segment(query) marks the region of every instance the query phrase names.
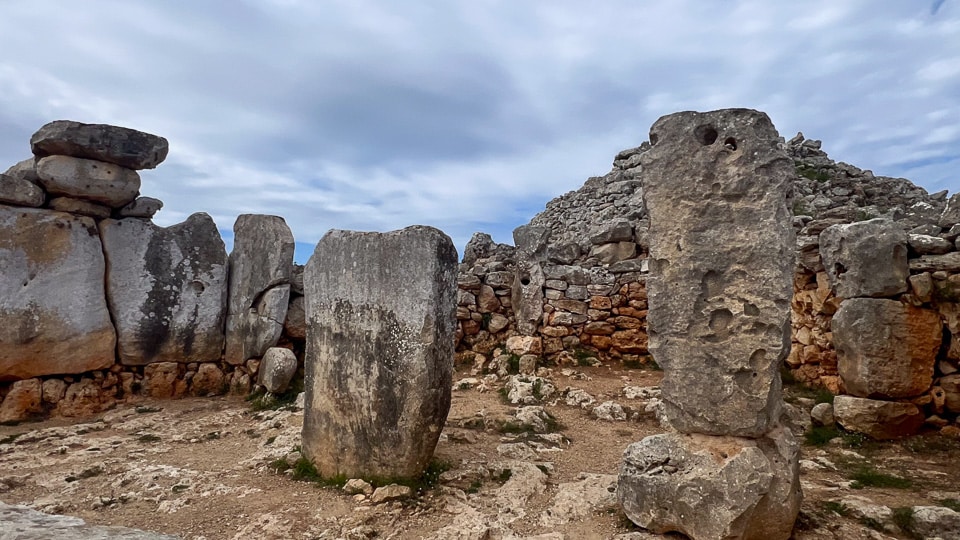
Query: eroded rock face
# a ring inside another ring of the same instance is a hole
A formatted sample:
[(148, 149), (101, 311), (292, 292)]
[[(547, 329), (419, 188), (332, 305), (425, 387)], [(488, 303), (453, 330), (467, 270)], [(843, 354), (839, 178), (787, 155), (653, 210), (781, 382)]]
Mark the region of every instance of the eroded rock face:
[(16, 206), (37, 207), (41, 206), (45, 200), (45, 196), (43, 190), (33, 183), (22, 178), (0, 174), (0, 204), (8, 204)]
[(259, 372), (259, 383), (263, 385), (267, 391), (276, 394), (286, 391), (297, 370), (298, 364), (297, 359), (292, 350), (278, 347), (271, 347), (265, 352)]
[(0, 326), (0, 380), (22, 379), (44, 375), (81, 373), (110, 367), (114, 363), (115, 333), (107, 307), (104, 289), (104, 257), (96, 226), (92, 219), (52, 211), (0, 206), (0, 320), (12, 322)]
[(543, 304), (545, 279), (542, 263), (545, 257), (551, 230), (545, 227), (526, 225), (514, 230), (513, 235), (516, 246), (517, 266), (511, 293), (511, 304), (516, 317), (518, 332), (527, 336), (534, 336), (543, 317)]
[(304, 272), (307, 325), (306, 358), (306, 395), (302, 443), (304, 455), (311, 460), (322, 475), (367, 478), (375, 476), (414, 477), (422, 473), (431, 457), (450, 408), (455, 328), (457, 253), (449, 237), (434, 228), (418, 226), (383, 234), (331, 230), (318, 244)]
[(800, 506), (801, 497), (798, 460), (799, 446), (788, 430), (779, 427), (762, 440), (669, 433), (652, 436), (631, 445), (625, 451), (619, 474), (618, 497), (628, 518), (635, 523), (656, 533), (679, 532), (695, 539), (713, 539), (732, 538), (762, 540), (789, 538)]
[(44, 125), (31, 138), (31, 149), (36, 156), (62, 155), (101, 161), (136, 170), (154, 168), (166, 158), (169, 148), (168, 141), (162, 137), (123, 127), (99, 124), (85, 124), (71, 121), (59, 120)]
[(820, 253), (831, 284), (838, 296), (845, 298), (864, 297), (885, 297), (892, 296), (907, 291), (909, 272), (907, 257), (908, 235), (899, 225), (888, 219), (877, 219), (829, 227), (820, 234)]
[(41, 159), (37, 164), (37, 172), (43, 186), (48, 193), (88, 200), (114, 208), (120, 208), (134, 200), (139, 192), (140, 186), (140, 177), (135, 171), (112, 164), (66, 156), (55, 155)]
[(924, 414), (915, 404), (868, 399), (843, 395), (834, 397), (834, 414), (837, 422), (847, 430), (863, 433), (875, 439), (883, 440), (900, 438), (911, 435), (921, 427), (924, 421)]
[(229, 300), (226, 327), (226, 344), (225, 361), (238, 366), (250, 358), (261, 358), (268, 348), (276, 345), (282, 331), (289, 302), (291, 277), (295, 244), (293, 236), (283, 218), (276, 216), (245, 214), (239, 216), (234, 226), (234, 245), (230, 257)]
[(214, 362), (220, 360), (224, 339), (223, 327), (226, 310), (227, 254), (215, 223), (206, 213), (191, 215), (184, 223), (164, 228), (142, 219), (104, 220), (99, 224), (109, 268), (107, 275), (107, 296), (118, 334), (120, 361), (127, 365), (141, 365), (156, 362)]
[(647, 282), (649, 350), (665, 373), (662, 385), (664, 406), (669, 423), (680, 431), (722, 435), (761, 436), (779, 419), (782, 401), (779, 365), (789, 350), (789, 306), (791, 298), (795, 241), (788, 204), (794, 172), (792, 163), (778, 146), (778, 134), (766, 114), (744, 108), (703, 113), (685, 112), (662, 117), (651, 129), (652, 148), (641, 157), (644, 169), (644, 198), (650, 217), (650, 275)]
[(831, 322), (833, 342), (837, 352), (839, 373), (849, 394), (869, 398), (903, 398), (917, 396), (927, 391), (933, 382), (934, 368), (942, 339), (940, 316), (936, 311), (913, 307), (894, 300), (867, 298), (853, 298), (843, 302)]

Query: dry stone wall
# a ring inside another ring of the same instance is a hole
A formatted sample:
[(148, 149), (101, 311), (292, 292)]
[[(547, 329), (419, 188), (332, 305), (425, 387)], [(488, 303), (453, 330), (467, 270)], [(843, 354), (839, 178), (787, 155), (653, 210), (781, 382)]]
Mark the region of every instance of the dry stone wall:
[[(141, 181), (138, 170), (156, 167), (166, 158), (168, 142), (161, 137), (114, 126), (58, 121), (43, 126), (31, 139), (32, 158), (17, 163), (0, 176), (0, 422), (18, 421), (49, 413), (71, 416), (91, 415), (111, 407), (118, 400), (142, 395), (163, 398), (249, 392), (257, 382), (260, 359), (268, 348), (279, 343), (302, 354), (303, 349), (302, 278), (297, 294), (291, 292), (295, 269), (292, 262), (293, 240), (281, 217), (241, 215), (238, 224), (269, 223), (271, 227), (242, 227), (240, 248), (252, 243), (257, 254), (235, 249), (234, 275), (246, 315), (252, 310), (267, 319), (268, 331), (257, 333), (238, 359), (224, 357), (230, 263), (215, 223), (206, 213), (193, 214), (183, 223), (164, 228), (150, 222), (163, 202), (139, 195)], [(285, 321), (290, 297), (299, 307), (300, 320)], [(271, 246), (266, 262), (259, 260), (257, 246)]]

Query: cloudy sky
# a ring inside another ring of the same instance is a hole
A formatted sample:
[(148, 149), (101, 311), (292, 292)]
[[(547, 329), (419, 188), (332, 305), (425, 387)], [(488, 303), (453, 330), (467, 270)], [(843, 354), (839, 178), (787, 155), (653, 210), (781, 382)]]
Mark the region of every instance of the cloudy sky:
[(497, 0), (395, 2), (384, 0), (83, 0), (0, 0), (0, 170), (29, 156), (29, 137), (40, 125), (55, 119), (118, 124), (165, 136), (170, 140), (170, 156), (158, 169), (144, 172), (142, 193), (166, 202), (155, 221), (168, 226), (199, 210), (211, 214), (229, 241), (234, 218), (242, 212), (284, 215), (298, 241), (298, 260), (304, 263), (316, 241), (330, 228), (383, 231), (420, 223), (436, 226), (449, 234), (461, 249), (474, 230), (491, 233), (497, 241), (511, 242), (511, 229), (527, 222), (550, 199), (580, 186), (587, 177), (606, 173), (617, 151), (639, 145), (658, 116), (682, 110), (748, 107), (766, 111), (786, 138), (798, 132), (821, 140), (830, 156), (882, 174), (909, 178), (929, 191), (960, 191), (960, 0), (812, 0), (808, 2), (676, 0), (537, 1)]

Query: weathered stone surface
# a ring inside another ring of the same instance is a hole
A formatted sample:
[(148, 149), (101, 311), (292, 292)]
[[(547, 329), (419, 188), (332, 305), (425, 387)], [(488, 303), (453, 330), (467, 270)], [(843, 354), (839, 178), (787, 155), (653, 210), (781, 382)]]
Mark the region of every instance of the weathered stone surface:
[(392, 501), (405, 499), (411, 497), (413, 493), (411, 488), (407, 486), (395, 484), (390, 484), (376, 489), (371, 496), (371, 503), (375, 504), (379, 504)]
[(627, 517), (636, 524), (655, 533), (680, 532), (694, 539), (723, 539), (728, 538), (782, 540), (790, 538), (801, 500), (798, 459), (800, 447), (787, 429), (777, 428), (766, 437), (756, 440), (739, 438), (667, 433), (648, 437), (626, 449), (620, 468), (617, 495)]
[(894, 439), (912, 435), (921, 427), (924, 421), (924, 414), (915, 404), (875, 400), (850, 396), (842, 395), (834, 398), (834, 415), (837, 422), (847, 430), (862, 433), (879, 440)]
[(55, 404), (63, 398), (66, 392), (67, 384), (62, 379), (54, 378), (43, 380), (42, 387), (42, 396), (44, 403)]
[(177, 537), (122, 527), (87, 525), (82, 519), (70, 516), (41, 513), (27, 506), (19, 505), (11, 505), (0, 502), (0, 522), (4, 539), (29, 540), (47, 540), (54, 538), (61, 540), (177, 540)]
[(79, 381), (69, 385), (62, 400), (58, 402), (57, 410), (58, 414), (65, 417), (82, 417), (91, 416), (112, 408), (115, 404), (114, 398), (110, 395), (105, 393), (97, 383), (92, 379), (85, 377)]
[(306, 324), (304, 298), (299, 296), (290, 301), (283, 327), (285, 335), (290, 338), (297, 339), (306, 339)]
[(557, 486), (557, 493), (550, 507), (541, 514), (540, 523), (547, 527), (554, 527), (574, 521), (578, 521), (588, 518), (596, 512), (610, 511), (617, 507), (616, 491), (617, 485), (617, 475), (581, 473), (578, 481), (574, 482), (563, 483)]
[(831, 285), (839, 296), (844, 298), (865, 297), (889, 297), (906, 291), (909, 274), (907, 259), (907, 234), (899, 225), (890, 220), (878, 218), (850, 224), (831, 226), (820, 234), (820, 253)]
[(97, 219), (101, 219), (109, 217), (111, 213), (111, 208), (106, 206), (89, 201), (70, 197), (55, 197), (50, 200), (48, 204), (49, 208), (53, 210), (91, 217)]
[(960, 540), (960, 513), (949, 508), (938, 506), (913, 506), (913, 533), (923, 538), (939, 538), (943, 540)]
[(118, 214), (121, 217), (152, 218), (163, 206), (163, 202), (158, 199), (150, 197), (137, 197), (136, 199), (119, 209)]
[(512, 336), (506, 340), (506, 347), (511, 353), (522, 356), (528, 354), (539, 355), (543, 351), (541, 338), (537, 337), (523, 336)]
[(5, 321), (0, 327), (0, 381), (56, 374), (72, 374), (107, 368), (114, 363), (115, 334), (106, 303), (104, 289), (104, 261), (101, 243), (93, 219), (52, 211), (0, 206), (0, 320)]
[(595, 246), (590, 250), (590, 255), (597, 258), (601, 263), (610, 264), (621, 262), (636, 256), (636, 244), (632, 242), (625, 242), (609, 243)]
[(219, 395), (225, 393), (227, 385), (225, 379), (225, 375), (218, 365), (214, 363), (201, 363), (191, 381), (190, 390), (190, 394), (194, 396), (200, 396)]
[(226, 340), (225, 361), (238, 366), (249, 359), (262, 357), (266, 350), (276, 344), (281, 334), (289, 302), (290, 286), (295, 245), (293, 235), (283, 218), (276, 216), (245, 214), (239, 216), (234, 225), (234, 245), (230, 257), (229, 300), (226, 327)]
[(224, 340), (223, 327), (226, 307), (227, 259), (225, 247), (214, 221), (205, 213), (192, 214), (184, 223), (164, 228), (142, 219), (104, 220), (99, 225), (109, 269), (107, 276), (107, 296), (118, 334), (120, 361), (127, 365), (141, 365), (153, 362), (211, 362), (220, 360)]
[(176, 384), (179, 372), (179, 367), (177, 362), (158, 362), (149, 364), (144, 367), (144, 373), (142, 383), (142, 393), (147, 396), (157, 398), (170, 398), (176, 396)]
[(259, 384), (263, 385), (267, 391), (276, 394), (285, 392), (297, 370), (298, 362), (294, 352), (288, 349), (277, 347), (270, 347), (264, 354), (259, 372)]
[(136, 170), (154, 168), (166, 158), (169, 146), (165, 138), (128, 128), (99, 124), (86, 124), (64, 120), (57, 120), (49, 123), (40, 128), (30, 139), (31, 149), (36, 156), (60, 155), (101, 161)]
[(932, 272), (943, 271), (955, 273), (960, 271), (960, 252), (953, 252), (941, 255), (925, 255), (909, 261), (909, 270), (912, 272)]
[(524, 335), (531, 336), (535, 334), (543, 317), (543, 301), (544, 297), (543, 290), (545, 279), (541, 265), (537, 261), (525, 260), (518, 262), (516, 275), (511, 291), (511, 304), (514, 310), (518, 332)]
[(811, 409), (810, 416), (812, 421), (818, 425), (825, 426), (833, 426), (835, 422), (832, 403), (818, 403)]
[(135, 171), (107, 163), (85, 159), (57, 155), (41, 159), (36, 166), (41, 183), (47, 192), (54, 195), (61, 195), (94, 201), (113, 208), (119, 208), (134, 200), (140, 190), (140, 177)]
[(956, 414), (960, 414), (960, 373), (945, 376), (940, 379), (938, 384), (944, 394), (944, 406), (948, 411)]
[(938, 225), (942, 228), (948, 228), (955, 224), (960, 223), (960, 193), (956, 193), (951, 196), (938, 221)]
[(704, 113), (685, 112), (663, 117), (651, 128), (652, 149), (643, 154), (644, 198), (650, 217), (650, 274), (647, 281), (649, 349), (665, 373), (662, 385), (664, 406), (669, 423), (679, 431), (761, 437), (778, 420), (782, 403), (779, 365), (789, 351), (789, 305), (791, 300), (795, 241), (787, 201), (795, 171), (792, 163), (777, 146), (778, 134), (766, 115), (752, 110), (733, 109)]
[(36, 172), (36, 157), (31, 157), (21, 161), (8, 168), (3, 174), (16, 178), (30, 182), (39, 187), (40, 183), (39, 178)]
[(936, 254), (944, 254), (954, 250), (954, 243), (946, 239), (935, 236), (916, 234), (908, 234), (908, 244), (911, 250), (917, 254), (921, 255)]
[(306, 355), (306, 399), (302, 443), (304, 453), (323, 475), (414, 477), (421, 474), (431, 458), (450, 407), (455, 329), (457, 253), (450, 239), (436, 228), (418, 226), (383, 234), (332, 230), (320, 240), (304, 272), (304, 282), (308, 328)]
[(42, 412), (42, 384), (40, 379), (33, 378), (14, 382), (0, 405), (0, 422), (17, 422), (25, 420), (38, 413)]
[(45, 195), (42, 189), (36, 185), (24, 179), (6, 175), (0, 173), (0, 204), (7, 204), (17, 206), (34, 207), (38, 207), (42, 205), (45, 199)]
[(831, 322), (833, 342), (837, 352), (839, 373), (849, 394), (871, 398), (902, 398), (920, 395), (928, 390), (932, 383), (935, 365), (942, 338), (940, 316), (936, 311), (913, 307), (894, 300), (867, 298), (853, 298), (843, 302)]
[(627, 242), (633, 243), (633, 226), (631, 222), (625, 220), (621, 220), (601, 226), (590, 235), (590, 243), (596, 245), (610, 243)]

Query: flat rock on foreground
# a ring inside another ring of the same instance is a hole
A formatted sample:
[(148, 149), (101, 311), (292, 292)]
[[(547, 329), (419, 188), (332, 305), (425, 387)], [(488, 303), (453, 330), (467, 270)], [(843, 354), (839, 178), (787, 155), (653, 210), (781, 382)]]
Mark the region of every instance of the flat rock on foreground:
[(10, 505), (0, 502), (0, 540), (48, 540), (54, 538), (60, 540), (176, 540), (177, 537), (122, 527), (112, 527), (87, 525), (82, 519), (74, 517), (42, 513), (22, 505)]

